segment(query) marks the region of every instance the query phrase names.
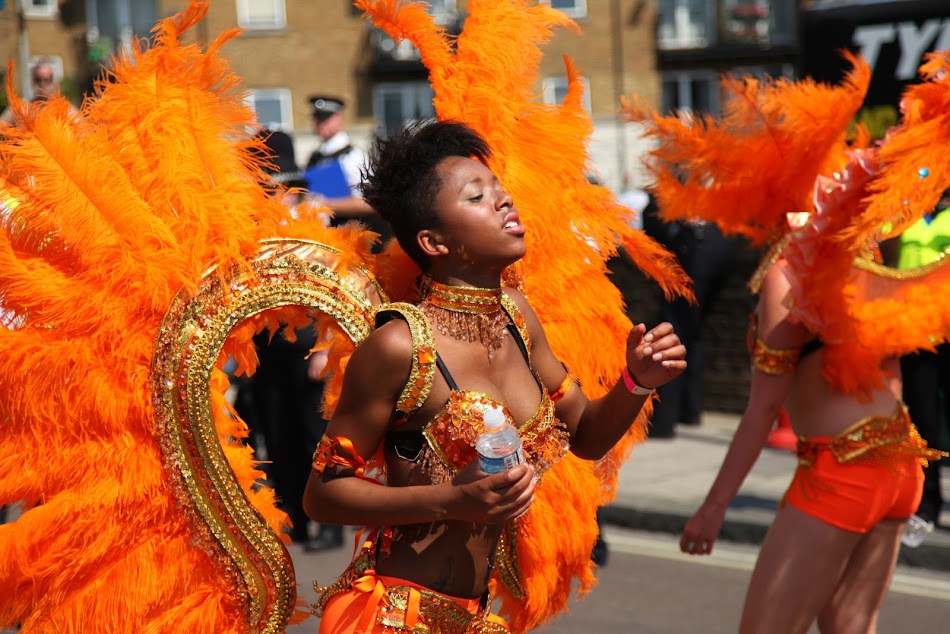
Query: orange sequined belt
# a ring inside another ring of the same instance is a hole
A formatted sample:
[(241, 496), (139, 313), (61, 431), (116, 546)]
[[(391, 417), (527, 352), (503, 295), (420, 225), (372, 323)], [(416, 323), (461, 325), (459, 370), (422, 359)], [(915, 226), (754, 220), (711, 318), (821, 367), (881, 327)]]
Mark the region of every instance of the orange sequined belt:
[(857, 422), (835, 435), (807, 438), (800, 435), (797, 448), (798, 463), (802, 466), (811, 466), (815, 461), (820, 450), (826, 447), (841, 464), (863, 460), (878, 460), (886, 456), (897, 455), (915, 457), (923, 467), (930, 461), (940, 459), (948, 454), (929, 448), (912, 423), (906, 407), (903, 403), (898, 403), (897, 409), (892, 416), (870, 416)]
[(361, 612), (356, 631), (372, 631), (376, 625), (382, 626), (384, 632), (416, 634), (510, 634), (509, 630), (501, 619), (490, 613), (490, 601), (458, 599), (449, 597), (404, 580), (376, 575), (372, 541), (367, 541), (361, 552), (336, 582), (326, 587), (319, 587), (314, 583), (315, 590), (321, 596), (313, 607), (315, 615), (322, 617), (329, 601), (336, 596), (349, 592), (362, 592), (370, 595)]

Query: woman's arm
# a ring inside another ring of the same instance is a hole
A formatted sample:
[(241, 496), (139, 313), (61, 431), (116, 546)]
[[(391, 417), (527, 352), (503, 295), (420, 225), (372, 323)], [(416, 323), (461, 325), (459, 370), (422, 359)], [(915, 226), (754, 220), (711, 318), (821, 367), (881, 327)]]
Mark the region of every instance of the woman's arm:
[[(794, 379), (794, 366), (784, 373), (774, 374), (767, 373), (753, 365), (749, 400), (717, 476), (703, 504), (686, 524), (681, 539), (681, 550), (691, 554), (710, 554), (725, 517), (726, 510), (759, 456), (774, 422), (778, 416), (786, 395)], [(770, 348), (777, 350), (798, 350), (807, 339), (808, 333), (803, 328), (788, 322), (788, 309), (783, 302), (791, 288), (782, 271), (784, 263), (779, 261), (764, 279), (757, 311), (758, 327), (757, 337)]]
[[(304, 495), (304, 509), (312, 519), (323, 523), (369, 525), (396, 525), (454, 519), (483, 523), (502, 522), (525, 511), (529, 507), (534, 487), (533, 470), (526, 464), (507, 471), (487, 476), (478, 471), (476, 465), (464, 470), (451, 482), (440, 485), (401, 487), (387, 487), (356, 477), (353, 469), (342, 467), (327, 467), (323, 473), (312, 470)], [(356, 454), (364, 461), (372, 457), (387, 433), (397, 399), (409, 374), (413, 350), (408, 326), (400, 320), (393, 320), (375, 331), (357, 348), (347, 365), (340, 400), (326, 432), (329, 437), (349, 440)]]
[[(558, 418), (566, 425), (571, 436), (571, 451), (580, 458), (595, 460), (602, 458), (626, 432), (639, 413), (648, 396), (632, 394), (620, 378), (607, 394), (597, 400), (588, 400), (581, 389), (576, 386), (567, 391), (556, 404)], [(626, 351), (627, 364), (635, 382), (642, 387), (654, 388), (667, 382), (685, 370), (685, 348), (679, 341), (670, 324), (664, 323), (648, 332), (643, 324), (635, 326), (628, 335)], [(523, 295), (514, 291), (506, 290), (524, 314), (532, 345), (532, 365), (549, 392), (554, 392), (565, 379), (566, 371), (549, 346), (542, 325)]]

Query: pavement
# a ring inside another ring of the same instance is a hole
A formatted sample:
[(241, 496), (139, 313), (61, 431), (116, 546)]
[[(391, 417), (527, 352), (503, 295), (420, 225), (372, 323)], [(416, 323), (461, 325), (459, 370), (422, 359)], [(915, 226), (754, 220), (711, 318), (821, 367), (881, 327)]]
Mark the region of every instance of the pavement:
[[(699, 426), (677, 426), (675, 439), (650, 439), (635, 448), (620, 472), (616, 501), (604, 510), (607, 523), (635, 529), (659, 532), (679, 533), (686, 522), (701, 504), (717, 474), (739, 420), (739, 415), (705, 412)], [(796, 465), (795, 455), (788, 451), (765, 448), (728, 510), (720, 538), (730, 541), (757, 544), (761, 542), (775, 515), (778, 503), (791, 481)], [(917, 549), (902, 546), (899, 560), (902, 564), (950, 572), (950, 506), (945, 505), (938, 526)], [(950, 492), (950, 467), (942, 469), (942, 490)]]

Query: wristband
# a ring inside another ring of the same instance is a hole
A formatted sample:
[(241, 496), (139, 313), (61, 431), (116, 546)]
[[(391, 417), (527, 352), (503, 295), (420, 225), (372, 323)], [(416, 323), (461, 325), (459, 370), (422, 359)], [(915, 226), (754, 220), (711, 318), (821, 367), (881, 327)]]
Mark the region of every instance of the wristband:
[(634, 379), (628, 367), (625, 366), (622, 373), (622, 380), (627, 390), (632, 394), (642, 396), (646, 396), (654, 393), (656, 388), (648, 388), (638, 385)]

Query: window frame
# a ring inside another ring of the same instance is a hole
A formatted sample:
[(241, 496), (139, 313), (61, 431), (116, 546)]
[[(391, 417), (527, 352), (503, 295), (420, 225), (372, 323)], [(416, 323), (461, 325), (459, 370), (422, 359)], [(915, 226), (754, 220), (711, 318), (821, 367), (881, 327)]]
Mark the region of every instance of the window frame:
[(588, 4), (587, 0), (572, 0), (574, 5), (572, 8), (563, 8), (553, 7), (550, 0), (546, 0), (546, 4), (550, 5), (554, 8), (563, 12), (572, 18), (576, 19), (588, 17)]
[(662, 22), (663, 8), (663, 0), (658, 0), (657, 4), (658, 18), (656, 24), (656, 45), (659, 50), (679, 50), (703, 48), (715, 45), (717, 41), (719, 24), (717, 14), (719, 10), (719, 1), (701, 3), (704, 8), (703, 17), (704, 34), (691, 39), (682, 33), (676, 32), (676, 24), (675, 11), (678, 6), (684, 6), (688, 9), (689, 0), (668, 0), (674, 12), (673, 22), (674, 26), (674, 37), (666, 38), (661, 37), (660, 30)]
[(434, 92), (428, 81), (421, 80), (413, 81), (377, 82), (372, 87), (372, 100), (374, 121), (377, 129), (384, 135), (394, 131), (387, 127), (387, 123), (384, 117), (384, 99), (389, 94), (398, 94), (404, 98), (409, 97), (402, 104), (403, 113), (402, 120), (402, 125), (415, 120), (412, 115), (405, 117), (406, 112), (422, 111), (421, 104), (426, 102), (430, 104), (431, 113), (420, 115), (422, 119), (435, 116), (435, 110), (433, 102)]
[(250, 19), (249, 3), (255, 0), (236, 0), (237, 18), (239, 27), (254, 31), (274, 31), (286, 29), (287, 23), (287, 19), (286, 0), (269, 0), (273, 5), (275, 9), (275, 21), (269, 24), (265, 24), (253, 22)]
[[(293, 107), (292, 92), (289, 88), (281, 87), (270, 87), (268, 88), (253, 88), (248, 90), (245, 96), (245, 102), (254, 112), (259, 124), (271, 130), (277, 129), (289, 133), (293, 130)], [(259, 120), (259, 112), (257, 106), (258, 99), (278, 101), (282, 121), (277, 122), (265, 122)]]
[(37, 18), (53, 18), (59, 15), (59, 2), (56, 0), (50, 0), (49, 5), (35, 6), (35, 0), (17, 0), (22, 2), (23, 12), (26, 17)]
[[(559, 102), (557, 99), (557, 92), (559, 88), (564, 89), (565, 95), (569, 87), (568, 78), (564, 75), (557, 75), (542, 78), (542, 102), (548, 105), (562, 105), (563, 101)], [(584, 86), (584, 91), (582, 101), (582, 106), (588, 114), (592, 114), (590, 81), (585, 77), (580, 77), (580, 80)]]
[[(692, 102), (691, 92), (691, 82), (704, 79), (709, 87), (710, 110), (698, 112), (716, 115), (721, 112), (722, 102), (719, 86), (719, 75), (712, 69), (697, 69), (692, 70), (669, 71), (661, 73), (661, 94), (665, 93), (665, 86), (671, 80), (676, 80), (679, 105), (675, 107), (665, 103), (662, 104), (662, 109), (665, 114), (673, 111), (695, 113), (697, 112)], [(689, 102), (686, 106), (683, 99), (684, 95), (689, 97), (684, 101)]]

